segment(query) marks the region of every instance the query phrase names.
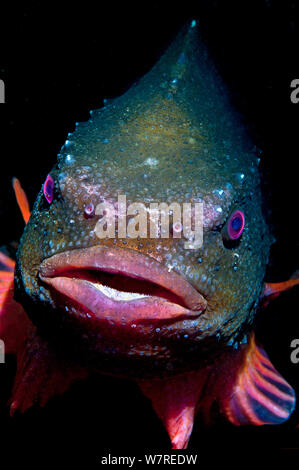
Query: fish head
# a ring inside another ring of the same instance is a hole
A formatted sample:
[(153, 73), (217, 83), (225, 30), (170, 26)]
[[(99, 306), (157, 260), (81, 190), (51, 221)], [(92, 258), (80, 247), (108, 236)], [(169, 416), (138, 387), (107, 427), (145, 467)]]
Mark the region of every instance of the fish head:
[(182, 31), (156, 66), (126, 93), (93, 112), (88, 122), (78, 123), (61, 149), (57, 163), (49, 174), (38, 196), (20, 243), (16, 271), (16, 291), (32, 320), (46, 335), (61, 336), (62, 342), (102, 370), (128, 376), (141, 376), (190, 370), (210, 361), (221, 349), (241, 342), (250, 327), (258, 304), (269, 251), (270, 240), (262, 209), (257, 153), (239, 116), (233, 109), (225, 88), (203, 44), (193, 26)]

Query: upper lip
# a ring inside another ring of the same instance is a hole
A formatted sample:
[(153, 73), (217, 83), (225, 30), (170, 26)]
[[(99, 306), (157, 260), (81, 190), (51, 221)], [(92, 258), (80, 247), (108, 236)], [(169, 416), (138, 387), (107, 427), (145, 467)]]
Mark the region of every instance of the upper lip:
[[(206, 309), (207, 303), (203, 296), (185, 279), (177, 273), (170, 270), (164, 265), (152, 258), (130, 249), (115, 247), (95, 246), (91, 247), (62, 252), (54, 255), (41, 263), (39, 274), (41, 279), (61, 293), (85, 307), (98, 318), (123, 324), (130, 324), (145, 320), (153, 321), (162, 320), (176, 320), (180, 318), (196, 318)], [(151, 295), (144, 293), (134, 296), (129, 293), (126, 299), (119, 300), (123, 295), (120, 288), (119, 295), (117, 287), (112, 290), (103, 285), (86, 280), (86, 273), (91, 272), (96, 273), (113, 273), (137, 280), (146, 281), (142, 284), (154, 285), (162, 290), (162, 295)], [(170, 294), (170, 301), (164, 293), (165, 292)]]

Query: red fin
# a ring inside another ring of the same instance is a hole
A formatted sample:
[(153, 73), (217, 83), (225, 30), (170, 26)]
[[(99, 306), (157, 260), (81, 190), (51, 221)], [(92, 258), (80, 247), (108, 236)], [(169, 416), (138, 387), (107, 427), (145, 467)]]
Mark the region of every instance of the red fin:
[(0, 273), (3, 271), (14, 272), (15, 263), (16, 262), (2, 252), (0, 250)]
[(30, 210), (28, 200), (25, 191), (23, 190), (19, 181), (17, 178), (13, 178), (13, 182), (12, 180), (14, 190), (18, 205), (21, 211), (24, 220), (27, 225), (27, 223), (30, 217)]
[(138, 384), (145, 396), (151, 399), (154, 409), (159, 417), (162, 421), (169, 435), (172, 444), (172, 448), (177, 449), (182, 449), (186, 448), (192, 431), (195, 412), (202, 387), (202, 374), (198, 372), (191, 372), (183, 375), (161, 379), (145, 380), (140, 380)]
[(5, 348), (5, 352), (9, 354), (15, 354), (19, 351), (26, 337), (28, 329), (31, 329), (31, 323), (21, 305), (13, 299), (14, 271), (15, 262), (2, 252), (0, 252), (0, 339), (4, 341)]
[(23, 412), (37, 402), (43, 407), (54, 394), (61, 394), (66, 391), (72, 382), (86, 377), (88, 373), (77, 365), (57, 356), (47, 343), (37, 335), (36, 329), (28, 317), (22, 306), (13, 299), (14, 261), (0, 251), (0, 260), (2, 271), (0, 271), (0, 339), (4, 342), (5, 354), (17, 354), (17, 371), (11, 401), (11, 415), (17, 410)]
[(64, 393), (74, 381), (86, 378), (88, 375), (88, 371), (75, 364), (68, 361), (56, 353), (46, 341), (37, 335), (35, 329), (25, 343), (22, 351), (18, 353), (17, 366), (17, 372), (14, 384), (11, 402), (11, 416), (17, 411), (24, 412), (33, 405), (38, 403), (40, 406), (44, 406), (52, 396)]
[(263, 349), (257, 345), (252, 334), (243, 364), (238, 372), (234, 385), (229, 395), (221, 403), (221, 407), (229, 421), (236, 425), (242, 425), (251, 424), (255, 425), (276, 424), (280, 424), (288, 419), (292, 412), (295, 406), (295, 394), (292, 388), (278, 372), (274, 367)]
[(277, 283), (265, 283), (264, 289), (262, 293), (262, 298), (272, 297), (273, 298), (277, 297), (280, 293), (290, 289), (294, 287), (295, 286), (299, 285), (299, 271), (297, 271), (289, 280)]

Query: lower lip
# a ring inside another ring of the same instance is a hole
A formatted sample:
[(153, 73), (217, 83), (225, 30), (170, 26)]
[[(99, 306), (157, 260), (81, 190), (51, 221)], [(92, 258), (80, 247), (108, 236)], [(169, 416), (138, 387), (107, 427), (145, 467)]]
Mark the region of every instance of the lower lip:
[(99, 321), (110, 322), (114, 325), (118, 325), (124, 327), (130, 327), (139, 323), (175, 322), (180, 320), (197, 319), (202, 312), (198, 312), (187, 309), (177, 304), (168, 301), (159, 297), (147, 296), (142, 296), (128, 300), (117, 300), (106, 295), (97, 286), (86, 280), (60, 276), (51, 278), (41, 277), (42, 281), (53, 287), (58, 292), (80, 305)]

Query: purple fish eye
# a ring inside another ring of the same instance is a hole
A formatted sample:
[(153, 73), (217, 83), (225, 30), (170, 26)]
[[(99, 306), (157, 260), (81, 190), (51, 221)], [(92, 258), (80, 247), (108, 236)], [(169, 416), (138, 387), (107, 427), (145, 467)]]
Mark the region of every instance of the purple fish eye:
[(235, 240), (239, 238), (241, 235), (244, 229), (245, 223), (245, 217), (243, 212), (239, 210), (236, 210), (230, 217), (228, 221), (227, 230), (228, 235), (231, 240)]
[(54, 182), (53, 178), (49, 175), (47, 175), (47, 177), (43, 186), (43, 192), (46, 199), (49, 204), (53, 201), (54, 187)]

